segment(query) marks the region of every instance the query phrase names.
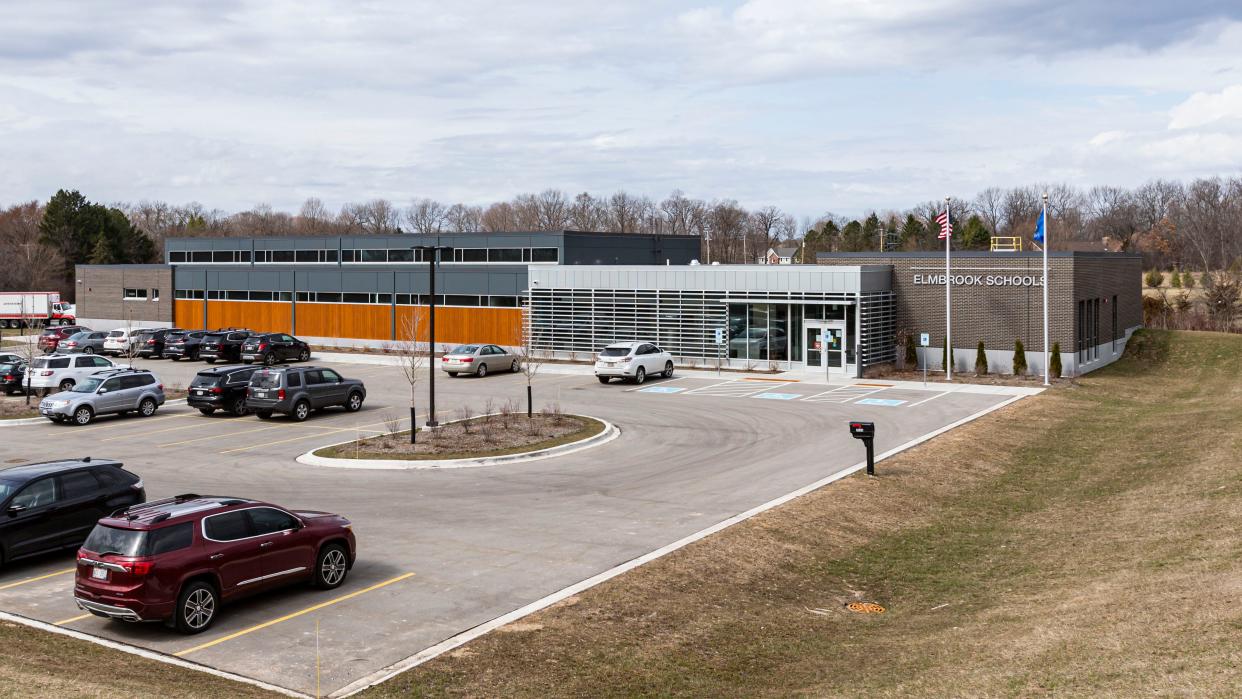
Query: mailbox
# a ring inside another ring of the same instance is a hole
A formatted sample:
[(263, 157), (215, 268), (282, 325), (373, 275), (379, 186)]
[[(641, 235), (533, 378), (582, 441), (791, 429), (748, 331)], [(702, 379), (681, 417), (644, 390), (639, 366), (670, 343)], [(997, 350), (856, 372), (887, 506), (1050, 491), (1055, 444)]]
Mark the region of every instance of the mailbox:
[(854, 421), (849, 424), (851, 435), (857, 439), (873, 439), (875, 432), (874, 422), (866, 422)]

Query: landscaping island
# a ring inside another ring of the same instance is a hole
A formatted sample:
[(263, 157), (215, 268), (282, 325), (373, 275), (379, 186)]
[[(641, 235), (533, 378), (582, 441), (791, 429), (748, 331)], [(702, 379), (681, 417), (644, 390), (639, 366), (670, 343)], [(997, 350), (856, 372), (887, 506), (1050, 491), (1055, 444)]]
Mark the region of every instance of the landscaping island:
[(521, 413), (505, 412), (461, 419), (443, 424), (435, 429), (418, 429), (415, 443), (411, 445), (409, 430), (401, 431), (321, 448), (313, 452), (314, 456), (327, 458), (377, 460), (437, 460), (480, 459), (536, 452), (584, 440), (599, 434), (606, 429), (605, 423), (592, 418), (546, 410), (529, 417)]

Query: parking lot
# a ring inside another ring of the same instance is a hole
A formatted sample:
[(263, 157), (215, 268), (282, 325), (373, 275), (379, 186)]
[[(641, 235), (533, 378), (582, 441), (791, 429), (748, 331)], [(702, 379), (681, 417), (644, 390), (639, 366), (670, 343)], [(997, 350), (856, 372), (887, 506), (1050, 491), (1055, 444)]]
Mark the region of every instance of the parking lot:
[[(877, 427), (877, 454), (1014, 399), (1011, 391), (944, 391), (880, 382), (832, 386), (815, 383), (697, 376), (633, 385), (599, 385), (591, 375), (548, 370), (535, 378), (536, 407), (555, 401), (566, 411), (604, 418), (621, 428), (621, 437), (595, 449), (530, 463), (455, 470), (368, 471), (315, 468), (294, 462), (295, 456), (318, 446), (387, 431), (387, 422), (408, 416), (408, 386), (397, 367), (338, 362), (330, 364), (344, 376), (365, 380), (369, 399), (358, 414), (329, 409), (302, 424), (283, 418), (204, 416), (182, 404), (163, 407), (153, 418), (101, 418), (87, 428), (44, 424), (0, 428), (0, 460), (11, 463), (90, 455), (117, 459), (144, 478), (149, 499), (189, 492), (258, 498), (289, 506), (340, 512), (355, 522), (359, 559), (344, 587), (329, 593), (298, 587), (271, 592), (225, 608), (209, 632), (184, 637), (159, 625), (129, 625), (84, 615), (72, 602), (72, 554), (17, 562), (0, 571), (0, 609), (228, 670), (302, 692), (316, 689), (315, 622), (319, 623), (322, 691), (333, 692), (455, 634), (855, 464), (864, 450), (846, 431), (847, 420), (873, 420)], [(437, 403), (442, 421), (467, 404), (476, 412), (509, 399), (525, 404), (525, 377), (505, 373), (484, 378), (437, 378)], [(186, 385), (201, 363), (139, 362), (170, 384)], [(420, 414), (427, 408), (425, 378), (419, 389)]]

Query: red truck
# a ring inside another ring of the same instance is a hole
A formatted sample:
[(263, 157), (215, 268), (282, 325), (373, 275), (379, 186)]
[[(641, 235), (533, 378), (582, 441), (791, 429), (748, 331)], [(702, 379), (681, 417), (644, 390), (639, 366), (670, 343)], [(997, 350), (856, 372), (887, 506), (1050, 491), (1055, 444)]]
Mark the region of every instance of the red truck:
[(70, 325), (75, 323), (76, 319), (73, 305), (62, 301), (58, 292), (0, 292), (0, 328), (42, 327), (56, 325)]

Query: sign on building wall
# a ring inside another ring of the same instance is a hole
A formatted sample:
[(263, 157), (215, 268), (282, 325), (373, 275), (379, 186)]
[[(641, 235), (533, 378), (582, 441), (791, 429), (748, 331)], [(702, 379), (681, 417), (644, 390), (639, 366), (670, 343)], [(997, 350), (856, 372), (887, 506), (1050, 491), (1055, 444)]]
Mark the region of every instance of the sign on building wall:
[[(949, 276), (953, 286), (1015, 287), (1043, 287), (1043, 275), (954, 274)], [(945, 274), (927, 274), (915, 273), (912, 281), (916, 285), (928, 285), (945, 286)]]

